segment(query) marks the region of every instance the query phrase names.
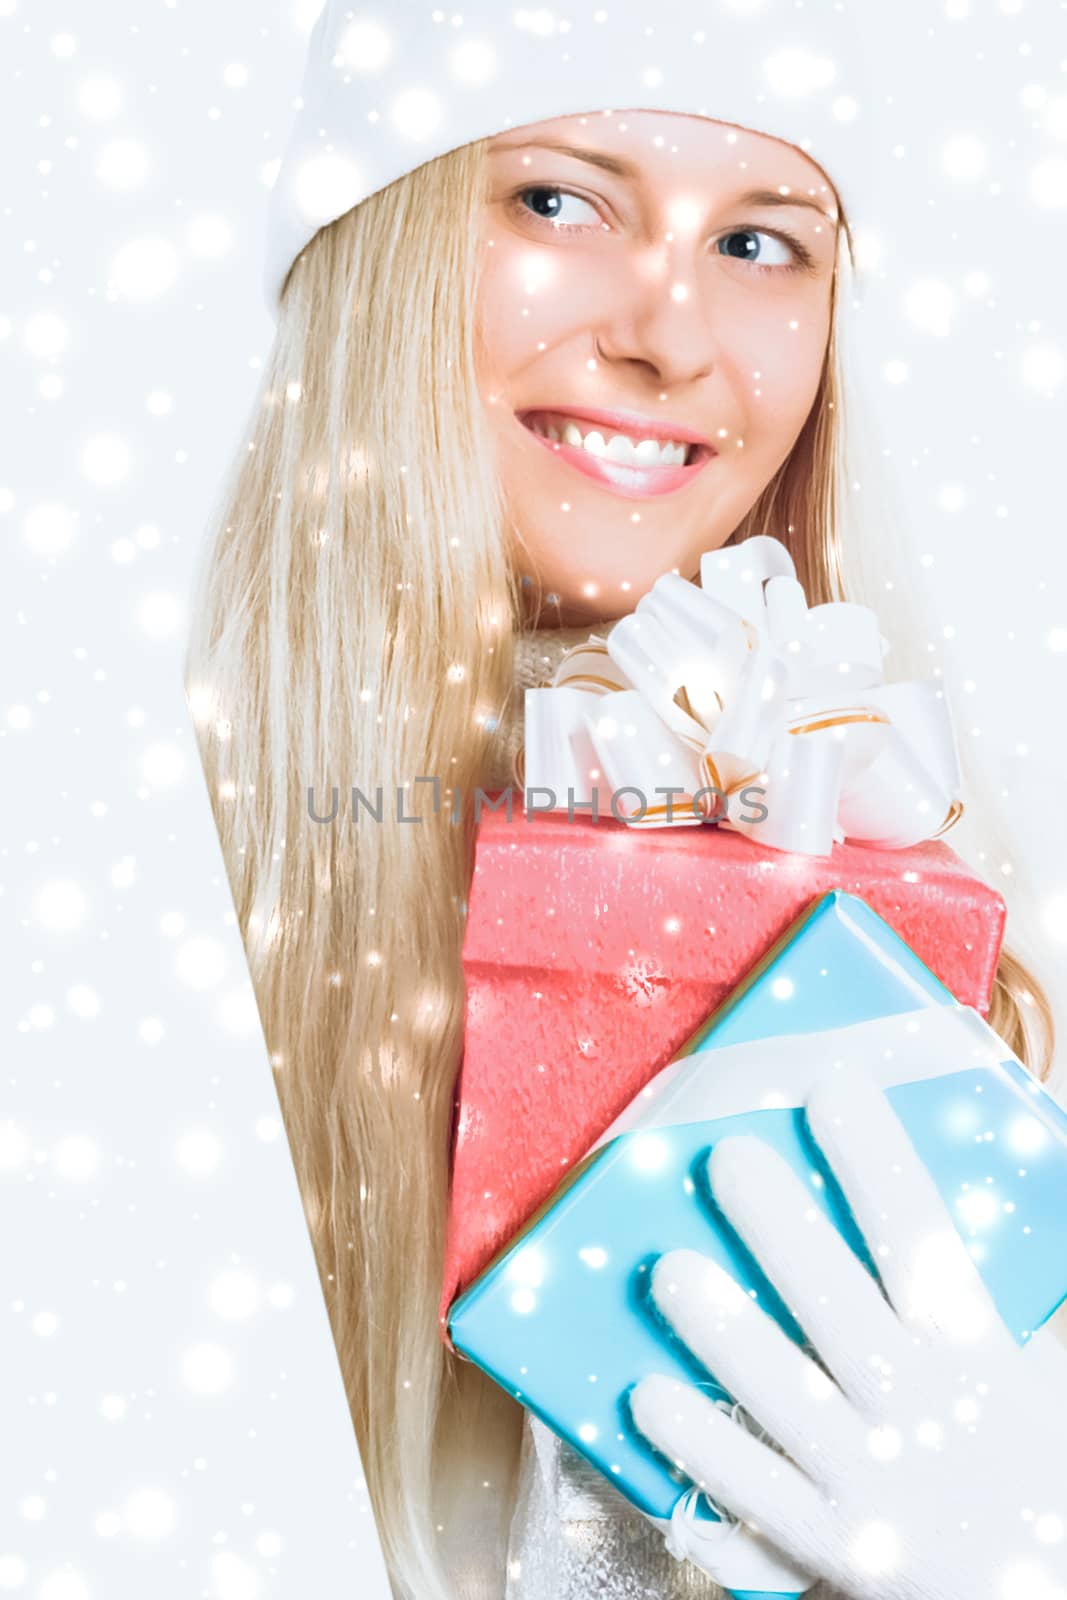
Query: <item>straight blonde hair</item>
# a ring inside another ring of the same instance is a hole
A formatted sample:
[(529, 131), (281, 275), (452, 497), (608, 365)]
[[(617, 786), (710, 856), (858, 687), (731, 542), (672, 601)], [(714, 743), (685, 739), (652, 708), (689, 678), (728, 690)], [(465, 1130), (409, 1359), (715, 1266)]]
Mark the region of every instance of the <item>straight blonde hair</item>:
[[(290, 271), (266, 373), (204, 552), (186, 667), (186, 690), (372, 1504), (394, 1590), (407, 1600), (502, 1593), (507, 1514), (514, 1495), (523, 1411), (479, 1370), (448, 1352), (438, 1326), (455, 1076), (462, 1052), (464, 993), (461, 953), (474, 850), (473, 791), (486, 777), (493, 720), (508, 714), (514, 641), (525, 613), (507, 551), (506, 517), (475, 377), (476, 305), (485, 176), (485, 140), (426, 163), (318, 232)], [(770, 532), (789, 544), (811, 604), (845, 597), (844, 555), (851, 539), (841, 354), (836, 315), (819, 394), (795, 448), (730, 541)], [(1039, 1077), (1049, 1070), (1052, 1016), (1036, 979), (1005, 949), (989, 1020)], [(344, 809), (329, 824), (311, 820), (309, 790), (320, 816), (352, 785), (384, 797), (382, 821)], [(460, 1520), (471, 1541), (466, 1571), (446, 1566), (440, 1533)], [(404, 822), (393, 811), (398, 785), (407, 795)]]

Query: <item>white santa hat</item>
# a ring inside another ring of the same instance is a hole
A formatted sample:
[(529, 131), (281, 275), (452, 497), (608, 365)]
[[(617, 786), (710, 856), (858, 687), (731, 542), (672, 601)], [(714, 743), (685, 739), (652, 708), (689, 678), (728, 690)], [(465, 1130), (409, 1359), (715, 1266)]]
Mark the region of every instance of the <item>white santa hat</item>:
[(267, 222), (265, 290), (274, 315), (290, 265), (319, 229), (424, 162), (480, 138), (553, 117), (637, 109), (701, 115), (787, 141), (805, 152), (831, 179), (853, 227), (878, 195), (888, 135), (879, 131), (878, 108), (868, 87), (873, 5), (867, 0), (630, 0), (515, 8), (506, 0), (463, 0), (462, 13), (436, 8), (419, 0), (381, 0), (369, 8), (328, 0), (312, 31), (295, 123), (271, 194)]

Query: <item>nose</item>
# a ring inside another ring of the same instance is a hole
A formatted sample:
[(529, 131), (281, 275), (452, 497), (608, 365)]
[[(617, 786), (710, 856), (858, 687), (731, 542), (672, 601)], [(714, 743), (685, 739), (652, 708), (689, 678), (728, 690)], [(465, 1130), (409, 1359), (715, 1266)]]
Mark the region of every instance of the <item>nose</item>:
[(606, 365), (643, 368), (646, 374), (663, 388), (681, 388), (704, 379), (715, 369), (719, 342), (712, 312), (698, 286), (695, 274), (681, 274), (668, 254), (660, 252), (642, 259), (627, 280), (625, 290), (597, 330), (596, 350)]

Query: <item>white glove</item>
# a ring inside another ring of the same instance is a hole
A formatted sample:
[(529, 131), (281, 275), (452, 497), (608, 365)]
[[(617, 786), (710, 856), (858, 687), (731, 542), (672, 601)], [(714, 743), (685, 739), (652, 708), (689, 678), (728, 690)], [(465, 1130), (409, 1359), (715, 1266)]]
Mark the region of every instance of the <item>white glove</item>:
[(755, 1136), (728, 1136), (713, 1149), (707, 1167), (714, 1199), (795, 1317), (819, 1360), (805, 1353), (722, 1268), (698, 1252), (682, 1248), (662, 1256), (651, 1273), (654, 1302), (707, 1370), (786, 1454), (762, 1442), (694, 1386), (659, 1374), (644, 1378), (631, 1393), (631, 1413), (640, 1431), (727, 1512), (805, 1572), (860, 1600), (1067, 1600), (1067, 1361), (1052, 1341), (1020, 1347), (1006, 1328), (932, 1180), (882, 1090), (856, 1071), (824, 1073), (806, 1099), (807, 1125), (838, 1180), (879, 1272), (885, 1295), (778, 1152)]

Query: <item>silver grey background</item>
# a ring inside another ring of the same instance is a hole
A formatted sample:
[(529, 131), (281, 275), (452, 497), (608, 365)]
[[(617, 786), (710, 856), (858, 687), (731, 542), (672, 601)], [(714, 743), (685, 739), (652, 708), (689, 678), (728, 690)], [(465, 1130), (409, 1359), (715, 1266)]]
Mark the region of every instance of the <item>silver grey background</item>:
[[(4, 1068), (0, 1100), (1, 1308), (0, 1590), (43, 1600), (155, 1597), (384, 1596), (389, 1594), (182, 692), (180, 668), (194, 562), (227, 465), (240, 440), (272, 326), (261, 298), (261, 224), (272, 167), (282, 148), (315, 4), (284, 0), (0, 1), (0, 371), (0, 522), (6, 535), (0, 712)], [(1062, 307), (1067, 178), (1067, 26), (1055, 0), (894, 2), (879, 116), (897, 154), (876, 281), (862, 318), (864, 349), (905, 540), (932, 601), (931, 661), (943, 661), (961, 736), (1000, 799), (1006, 847), (984, 866), (1013, 903), (1011, 923), (1053, 990), (1061, 1027), (1067, 1029), (1067, 875), (1062, 734), (1067, 674), (1067, 575), (1062, 483), (1067, 326)], [(128, 245), (147, 239), (172, 250), (170, 286), (139, 299)]]

